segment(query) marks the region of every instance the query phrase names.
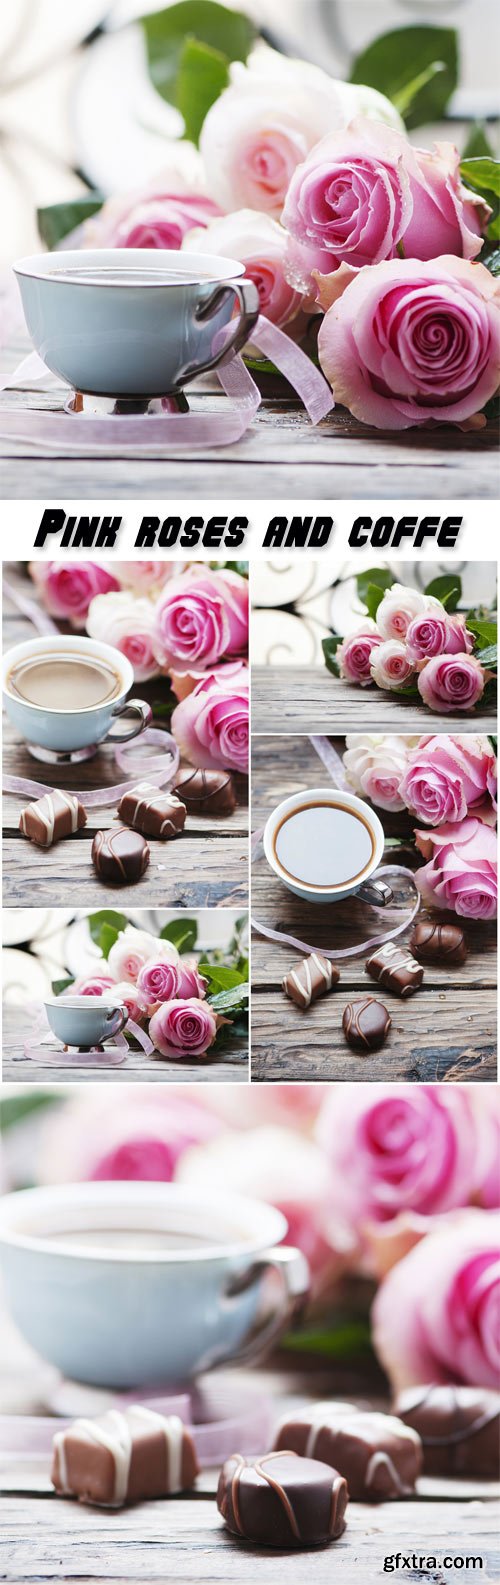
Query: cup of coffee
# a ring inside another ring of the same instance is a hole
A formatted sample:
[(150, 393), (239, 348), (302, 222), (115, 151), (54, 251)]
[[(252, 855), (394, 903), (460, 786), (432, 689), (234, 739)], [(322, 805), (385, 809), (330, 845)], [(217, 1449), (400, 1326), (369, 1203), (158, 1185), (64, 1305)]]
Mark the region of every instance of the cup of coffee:
[(391, 889), (383, 882), (372, 879), (382, 859), (385, 841), (383, 828), (377, 815), (369, 805), (355, 795), (332, 787), (313, 789), (294, 794), (281, 802), (268, 819), (263, 835), (264, 852), (270, 867), (287, 888), (306, 902), (321, 904), (336, 902), (355, 894), (375, 905), (386, 906), (392, 898)]
[(31, 255), (15, 264), (27, 326), (37, 351), (50, 370), (79, 392), (97, 396), (141, 400), (177, 393), (193, 377), (216, 366), (229, 351), (238, 351), (248, 340), (259, 313), (258, 291), (252, 282), (243, 280), (244, 266), (234, 260), (168, 250), (142, 249), (86, 249)]
[(180, 1184), (99, 1181), (18, 1191), (0, 1199), (0, 1256), (9, 1304), (19, 1329), (40, 1355), (78, 1382), (119, 1389), (181, 1383), (219, 1364), (253, 1357), (280, 1335), (304, 1301), (308, 1286), (308, 1265), (300, 1252), (282, 1244), (288, 1225), (280, 1212), (264, 1203), (228, 1194), (200, 1193)]
[(122, 1031), (128, 1020), (129, 1015), (127, 1007), (119, 1002), (110, 1003), (106, 998), (67, 994), (63, 996), (49, 998), (44, 1003), (48, 1021), (53, 1032), (64, 1045), (80, 1047), (87, 1050), (94, 1046), (102, 1044)]
[(7, 715), (36, 758), (52, 760), (88, 758), (104, 740), (123, 742), (141, 733), (152, 719), (151, 709), (144, 701), (126, 698), (134, 680), (132, 665), (120, 651), (100, 642), (78, 635), (65, 636), (55, 635), (26, 641), (8, 650), (3, 658), (3, 698)]

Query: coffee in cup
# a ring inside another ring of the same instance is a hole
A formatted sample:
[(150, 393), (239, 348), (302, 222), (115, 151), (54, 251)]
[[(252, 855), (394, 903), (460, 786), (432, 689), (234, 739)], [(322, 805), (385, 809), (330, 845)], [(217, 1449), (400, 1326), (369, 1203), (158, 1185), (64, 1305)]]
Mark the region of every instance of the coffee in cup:
[(76, 635), (53, 635), (28, 640), (7, 651), (2, 660), (3, 692), (4, 707), (13, 726), (25, 741), (34, 757), (52, 763), (67, 763), (92, 757), (100, 743), (109, 740), (122, 743), (140, 734), (152, 721), (151, 707), (145, 701), (128, 697), (135, 677), (128, 658), (114, 647), (89, 638)]
[(89, 656), (83, 651), (58, 648), (35, 657), (25, 657), (13, 665), (7, 676), (6, 683), (12, 694), (30, 704), (52, 710), (75, 710), (93, 708), (117, 697), (121, 690), (121, 677), (118, 671), (104, 659), (95, 655)]
[(373, 831), (364, 815), (357, 809), (324, 801), (308, 802), (285, 815), (278, 826), (274, 838), (274, 852), (281, 869), (292, 879), (306, 885), (329, 890), (333, 887), (353, 884), (362, 878), (372, 861), (375, 849), (375, 840)]

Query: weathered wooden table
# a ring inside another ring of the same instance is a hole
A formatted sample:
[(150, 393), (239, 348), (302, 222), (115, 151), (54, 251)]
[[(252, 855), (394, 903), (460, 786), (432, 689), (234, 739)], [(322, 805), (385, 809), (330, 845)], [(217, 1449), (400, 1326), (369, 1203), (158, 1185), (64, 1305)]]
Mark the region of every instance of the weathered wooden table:
[[(369, 1585), (387, 1576), (384, 1561), (397, 1554), (416, 1555), (417, 1567), (404, 1565), (406, 1580), (446, 1585), (455, 1575), (442, 1565), (444, 1558), (482, 1558), (479, 1576), (483, 1585), (491, 1585), (498, 1576), (498, 1487), (493, 1483), (422, 1478), (414, 1499), (372, 1506), (351, 1502), (344, 1536), (332, 1546), (312, 1552), (270, 1552), (231, 1537), (224, 1527), (215, 1504), (218, 1470), (204, 1471), (194, 1493), (119, 1511), (94, 1509), (55, 1496), (43, 1466), (26, 1460), (10, 1465), (0, 1458), (0, 1578), (17, 1583), (66, 1580), (102, 1582), (165, 1581), (170, 1585), (256, 1585), (304, 1585), (312, 1570), (318, 1585), (329, 1585), (339, 1569), (344, 1585)], [(236, 1403), (242, 1386), (269, 1393), (276, 1402), (276, 1418), (293, 1404), (349, 1394), (349, 1401), (367, 1397), (365, 1384), (352, 1382), (345, 1371), (316, 1371), (313, 1376), (287, 1369), (227, 1373), (225, 1379)], [(6, 1319), (1, 1323), (0, 1412), (43, 1413), (47, 1370), (26, 1347)], [(435, 1570), (418, 1561), (432, 1557), (438, 1561)]]
[[(254, 933), (252, 945), (252, 1080), (260, 1082), (313, 1081), (496, 1081), (496, 933), (493, 923), (467, 921), (466, 934), (469, 951), (465, 966), (426, 965), (423, 987), (407, 1001), (380, 990), (365, 972), (366, 952), (340, 963), (341, 982), (331, 994), (321, 997), (304, 1013), (281, 991), (281, 979), (296, 958), (295, 950), (265, 940)], [(350, 899), (333, 907), (306, 906), (282, 886), (269, 869), (260, 849), (252, 868), (252, 916), (273, 929), (280, 930), (321, 948), (341, 948), (386, 931), (401, 917), (400, 909), (375, 910)], [(307, 738), (257, 738), (253, 742), (252, 830), (260, 830), (274, 807), (293, 792), (317, 784), (318, 760)], [(365, 1055), (351, 1051), (342, 1033), (342, 1010), (351, 997), (372, 993), (386, 1005), (393, 1020), (389, 1037), (380, 1051)], [(387, 850), (385, 861), (415, 866), (411, 849)], [(404, 817), (389, 817), (379, 810), (386, 834), (405, 833)], [(409, 929), (398, 940), (403, 943), (409, 938)], [(343, 742), (334, 740), (339, 752)]]
[(60, 1067), (32, 1060), (24, 1054), (24, 1040), (32, 1037), (29, 1020), (21, 1007), (6, 1006), (3, 1011), (1, 1078), (5, 1082), (25, 1082), (38, 1085), (46, 1083), (52, 1085), (63, 1082), (164, 1083), (205, 1082), (245, 1082), (248, 1078), (248, 1050), (245, 1042), (240, 1039), (227, 1039), (218, 1056), (202, 1058), (197, 1062), (188, 1059), (172, 1061), (157, 1055), (146, 1058), (142, 1051), (129, 1049), (124, 1061), (117, 1066), (103, 1062), (99, 1067), (77, 1066), (65, 1071), (63, 1054)]
[(497, 730), (496, 714), (491, 705), (485, 708), (480, 705), (471, 713), (436, 715), (419, 701), (409, 697), (401, 699), (394, 694), (375, 687), (361, 688), (334, 677), (325, 667), (267, 666), (252, 666), (252, 728), (254, 732), (336, 733), (381, 731), (411, 733), (482, 731), (495, 734)]
[[(113, 806), (89, 810), (87, 825), (76, 834), (45, 851), (24, 838), (19, 831), (19, 816), (25, 800), (5, 794), (3, 809), (3, 905), (63, 906), (73, 897), (81, 908), (142, 906), (184, 908), (244, 906), (248, 900), (248, 819), (246, 778), (237, 776), (235, 782), (239, 806), (229, 817), (216, 818), (194, 815), (189, 810), (183, 835), (166, 843), (150, 841), (151, 857), (149, 866), (138, 884), (111, 888), (98, 879), (91, 860), (91, 845), (97, 829), (109, 829), (116, 811)], [(109, 786), (124, 780), (109, 746), (103, 745), (94, 759), (82, 765), (55, 768), (34, 760), (4, 714), (3, 723), (3, 773), (74, 791)], [(3, 649), (34, 636), (34, 628), (4, 600)], [(137, 686), (137, 694), (152, 703), (162, 695), (162, 679)], [(35, 597), (34, 586), (26, 579), (10, 577), (25, 594)]]
[[(288, 397), (265, 397), (248, 433), (236, 444), (165, 457), (158, 447), (147, 454), (118, 453), (111, 440), (108, 456), (83, 456), (77, 420), (70, 416), (66, 422), (75, 429), (72, 450), (60, 454), (24, 440), (1, 438), (2, 413), (25, 412), (28, 407), (60, 412), (68, 393), (62, 387), (49, 394), (30, 389), (0, 392), (0, 462), (3, 497), (15, 499), (129, 499), (140, 498), (235, 499), (297, 498), (308, 499), (493, 499), (499, 494), (498, 431), (494, 421), (476, 435), (462, 433), (453, 427), (399, 434), (386, 433), (363, 426), (341, 407), (314, 429), (300, 403)], [(189, 390), (190, 406), (205, 413), (221, 411), (227, 400), (214, 390), (213, 379)], [(12, 374), (31, 346), (21, 335), (0, 355), (0, 377)]]

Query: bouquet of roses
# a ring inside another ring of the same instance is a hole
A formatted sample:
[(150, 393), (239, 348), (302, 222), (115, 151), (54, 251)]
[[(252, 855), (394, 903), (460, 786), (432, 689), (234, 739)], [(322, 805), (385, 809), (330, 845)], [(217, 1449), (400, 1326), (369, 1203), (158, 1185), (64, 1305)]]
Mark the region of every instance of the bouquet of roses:
[(309, 347), (311, 317), (316, 322), (319, 361), (336, 399), (364, 423), (390, 430), (447, 422), (475, 428), (485, 425), (484, 410), (500, 384), (499, 204), (499, 169), (483, 131), (474, 129), (462, 159), (451, 142), (441, 142), (433, 149), (410, 144), (408, 131), (441, 118), (458, 81), (457, 37), (453, 29), (409, 26), (374, 41), (352, 65), (350, 83), (338, 82), (317, 66), (286, 58), (263, 43), (250, 19), (215, 2), (200, 7), (187, 0), (141, 19), (151, 80), (160, 93), (176, 106), (184, 120), (184, 139), (171, 144), (164, 169), (140, 191), (103, 199), (100, 195), (39, 211), (41, 236), (52, 247), (69, 234), (84, 247), (190, 249), (238, 258), (257, 287), (263, 314)]
[(233, 1034), (245, 1037), (248, 1002), (248, 960), (242, 948), (241, 938), (246, 921), (238, 919), (226, 962), (217, 951), (202, 959), (192, 953), (197, 937), (196, 921), (185, 917), (167, 924), (158, 937), (129, 925), (124, 915), (105, 910), (90, 916), (88, 922), (91, 937), (102, 953), (102, 965), (95, 974), (56, 983), (53, 987), (54, 994), (72, 994), (102, 997), (126, 1005), (130, 1019), (148, 1032), (157, 1053), (168, 1059), (201, 1058), (224, 1039), (224, 1029), (230, 1024)]
[(437, 736), (420, 738), (358, 734), (346, 737), (347, 747), (343, 757), (348, 778), (355, 791), (378, 807), (393, 811), (407, 810), (419, 824), (414, 831), (415, 845), (427, 863), (416, 872), (416, 882), (427, 907), (448, 909), (465, 918), (490, 919), (497, 916), (497, 766), (494, 748), (487, 736)]
[(171, 718), (171, 728), (182, 755), (193, 765), (204, 769), (231, 769), (244, 772), (248, 769), (249, 693), (248, 668), (248, 584), (245, 566), (214, 568), (207, 564), (167, 562), (95, 563), (36, 561), (30, 564), (31, 575), (49, 614), (120, 650), (131, 663), (136, 681), (143, 682), (161, 675), (168, 677), (177, 702)]
[(403, 696), (417, 697), (438, 714), (472, 710), (484, 697), (487, 685), (496, 694), (497, 646), (497, 623), (494, 614), (481, 612), (458, 613), (457, 607), (461, 596), (461, 581), (457, 575), (445, 575), (432, 581), (424, 592), (396, 583), (389, 571), (375, 568), (360, 574), (357, 580), (359, 597), (366, 608), (366, 616), (356, 630), (343, 638), (335, 634), (323, 641), (325, 663), (332, 674), (362, 687), (372, 684)]

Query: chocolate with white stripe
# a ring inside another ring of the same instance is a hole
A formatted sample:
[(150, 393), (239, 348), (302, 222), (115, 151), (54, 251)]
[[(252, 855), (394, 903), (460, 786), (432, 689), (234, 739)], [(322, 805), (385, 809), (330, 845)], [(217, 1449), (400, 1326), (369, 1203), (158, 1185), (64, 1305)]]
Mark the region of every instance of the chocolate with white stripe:
[(275, 1449), (290, 1448), (305, 1458), (319, 1459), (339, 1472), (346, 1479), (351, 1499), (361, 1501), (380, 1501), (404, 1497), (411, 1494), (422, 1468), (422, 1449), (419, 1435), (393, 1416), (358, 1409), (352, 1404), (335, 1401), (309, 1405), (302, 1411), (291, 1413), (280, 1422), (275, 1439)]
[(331, 990), (340, 978), (340, 973), (337, 967), (318, 953), (314, 953), (309, 957), (300, 961), (297, 966), (287, 972), (282, 982), (282, 988), (285, 994), (305, 1011), (315, 999)]
[(173, 838), (183, 830), (186, 818), (186, 806), (175, 794), (159, 789), (148, 783), (143, 783), (125, 792), (118, 805), (117, 814), (125, 824), (143, 834), (163, 841)]
[(392, 942), (387, 942), (366, 962), (366, 970), (384, 989), (389, 990), (404, 999), (414, 994), (421, 986), (424, 976), (424, 971), (407, 949), (397, 946)]
[(108, 884), (120, 886), (137, 883), (150, 862), (150, 849), (143, 836), (125, 826), (112, 827), (107, 831), (97, 831), (92, 846), (92, 859), (98, 878)]
[(164, 1416), (139, 1404), (121, 1411), (111, 1410), (96, 1419), (80, 1419), (67, 1429), (56, 1433), (53, 1442), (52, 1482), (59, 1494), (78, 1498), (81, 1502), (112, 1507), (170, 1495), (192, 1487), (198, 1470), (195, 1448), (190, 1433), (177, 1416)]
[(19, 831), (35, 844), (48, 849), (59, 840), (74, 834), (86, 825), (87, 817), (85, 809), (76, 796), (60, 789), (55, 789), (51, 792), (47, 792), (39, 799), (28, 804), (22, 812), (19, 821)]
[(268, 1453), (258, 1459), (247, 1459), (237, 1453), (226, 1460), (220, 1475), (217, 1497), (218, 1508), (229, 1529), (238, 1536), (263, 1546), (287, 1549), (318, 1546), (338, 1538), (345, 1528), (345, 1511), (349, 1496), (346, 1482), (338, 1472), (316, 1460), (298, 1457), (292, 1450)]

